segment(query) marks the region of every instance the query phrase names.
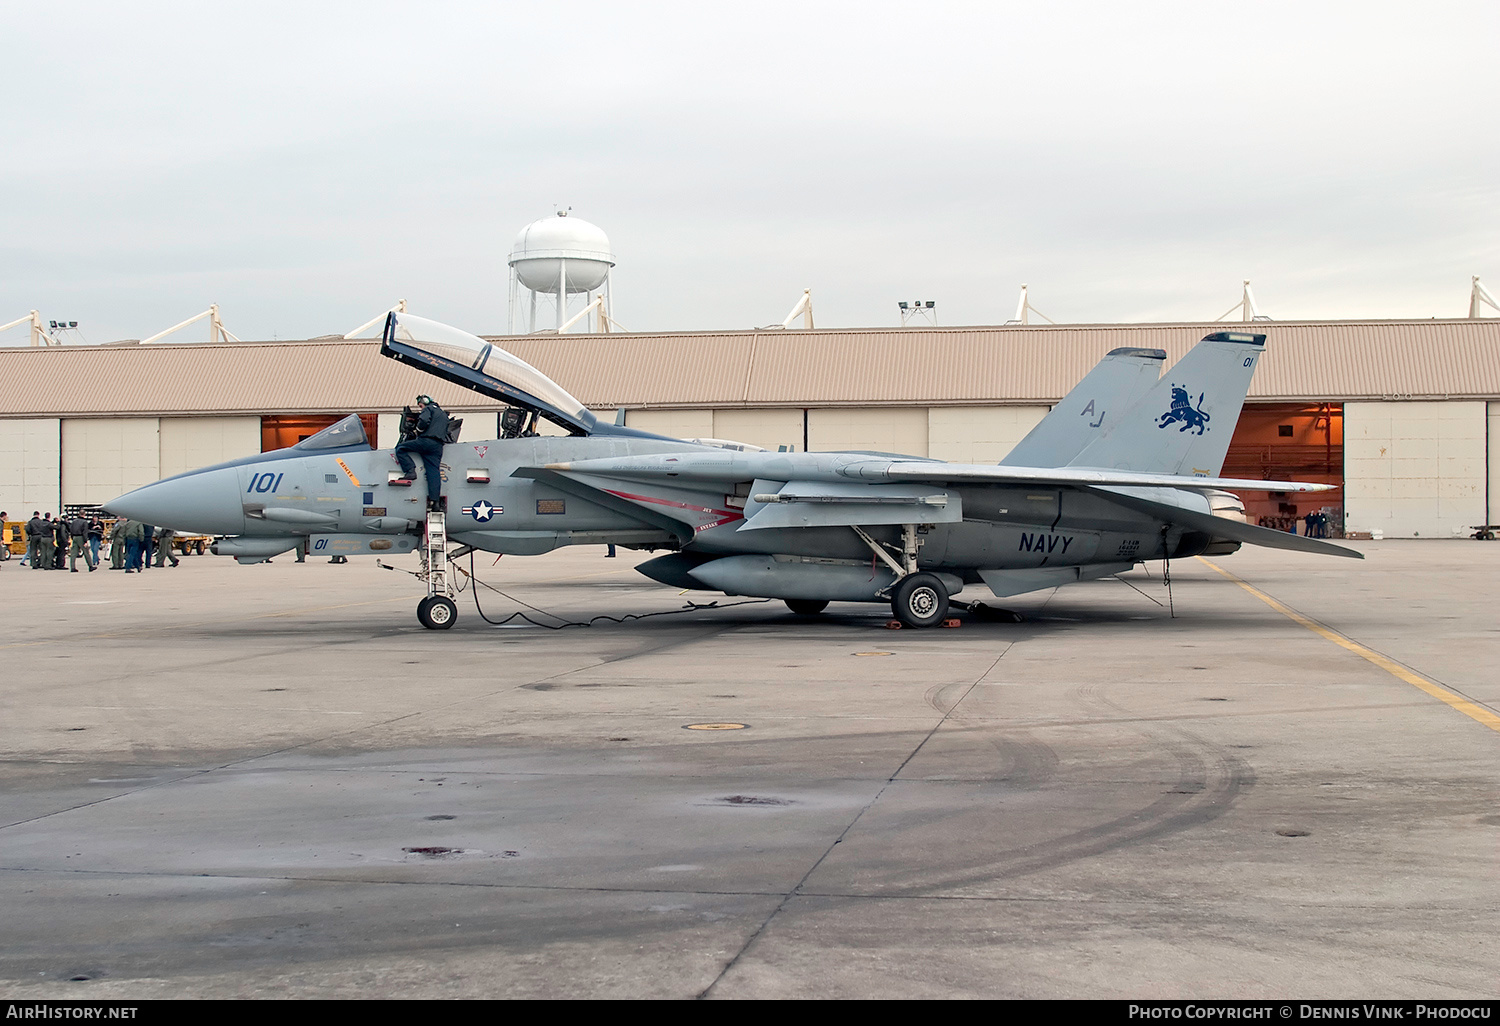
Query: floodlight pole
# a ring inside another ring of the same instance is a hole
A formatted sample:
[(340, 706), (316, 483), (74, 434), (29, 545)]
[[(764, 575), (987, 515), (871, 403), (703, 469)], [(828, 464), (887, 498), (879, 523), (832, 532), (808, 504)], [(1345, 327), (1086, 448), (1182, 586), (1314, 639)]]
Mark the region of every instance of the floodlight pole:
[(49, 334), (42, 326), (42, 322), (38, 311), (33, 310), (27, 315), (0, 326), (0, 333), (28, 321), (30, 322), (30, 344), (34, 347), (48, 345), (62, 345), (61, 341)]
[(912, 319), (918, 317), (923, 317), (928, 319), (932, 326), (937, 327), (937, 318), (935, 310), (935, 301), (928, 301), (916, 300), (909, 304), (904, 301), (898, 302), (902, 327), (907, 327)]

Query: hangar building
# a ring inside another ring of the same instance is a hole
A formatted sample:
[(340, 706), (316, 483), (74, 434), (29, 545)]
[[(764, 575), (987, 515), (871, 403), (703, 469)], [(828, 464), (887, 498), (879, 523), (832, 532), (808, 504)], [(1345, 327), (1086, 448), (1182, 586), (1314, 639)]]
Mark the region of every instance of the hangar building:
[[(602, 417), (623, 409), (626, 424), (677, 437), (712, 437), (801, 450), (868, 449), (965, 462), (996, 462), (1109, 350), (1125, 346), (1164, 348), (1169, 367), (1205, 334), (1240, 325), (1196, 323), (921, 328), (755, 330), (651, 334), (535, 334), (491, 339), (547, 373)], [(0, 508), (19, 515), (101, 503), (131, 488), (192, 468), (292, 444), (350, 412), (360, 413), (378, 446), (394, 445), (399, 409), (422, 391), (465, 418), (464, 439), (496, 438), (498, 405), (381, 357), (377, 341), (334, 338), (297, 342), (76, 346), (0, 349)], [(1382, 531), (1385, 537), (1462, 537), (1500, 511), (1500, 319), (1257, 322), (1269, 341), (1230, 448), (1225, 475), (1322, 481), (1341, 488), (1315, 497), (1246, 494), (1251, 517), (1275, 527), (1307, 514), (1309, 497), (1352, 533)]]

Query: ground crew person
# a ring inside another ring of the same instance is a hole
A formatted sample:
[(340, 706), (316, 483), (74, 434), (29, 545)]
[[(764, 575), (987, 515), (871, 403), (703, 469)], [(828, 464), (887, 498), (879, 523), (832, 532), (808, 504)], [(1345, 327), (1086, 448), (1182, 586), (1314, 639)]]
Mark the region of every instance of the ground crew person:
[(88, 546), (88, 537), (89, 521), (81, 515), (76, 515), (67, 521), (67, 529), (69, 533), (71, 543), (69, 561), (69, 572), (77, 572), (76, 561), (81, 554), (84, 558), (88, 571), (93, 572), (96, 568), (96, 564)]
[(43, 522), (40, 529), (41, 560), (45, 569), (55, 569), (56, 542), (55, 528), (50, 512), (43, 515)]
[(394, 454), (401, 467), (403, 477), (389, 483), (399, 486), (409, 486), (415, 481), (415, 463), (411, 454), (416, 452), (423, 461), (428, 493), (428, 510), (436, 510), (441, 508), (441, 490), (440, 467), (444, 444), (447, 439), (449, 416), (429, 395), (419, 395), (415, 400), (420, 411), (415, 426), (415, 437), (401, 442), (395, 448)]
[(33, 517), (25, 526), (28, 546), (27, 559), (31, 569), (41, 569), (43, 565), (43, 555), (42, 540), (45, 535), (50, 535), (50, 526), (42, 517), (40, 511), (34, 511)]
[(142, 550), (146, 535), (144, 523), (127, 520), (124, 533), (126, 552), (126, 574), (142, 570)]
[(167, 559), (173, 567), (178, 566), (180, 561), (172, 552), (172, 541), (175, 535), (175, 530), (168, 528), (161, 528), (156, 535), (156, 543), (157, 549), (155, 567), (162, 567)]
[(64, 516), (60, 513), (58, 517), (53, 521), (55, 540), (54, 552), (55, 556), (54, 568), (58, 570), (64, 569), (64, 565), (70, 542), (70, 531)]
[(124, 534), (127, 521), (123, 518), (117, 518), (109, 530), (111, 569), (116, 570), (123, 569), (125, 554), (125, 545)]

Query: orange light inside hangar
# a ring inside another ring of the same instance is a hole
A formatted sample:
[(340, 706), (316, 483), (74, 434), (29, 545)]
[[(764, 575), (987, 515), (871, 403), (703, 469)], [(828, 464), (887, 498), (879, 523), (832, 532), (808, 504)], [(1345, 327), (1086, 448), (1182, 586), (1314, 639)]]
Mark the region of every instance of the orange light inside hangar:
[[(267, 415), (261, 417), (262, 453), (292, 446), (345, 418), (345, 415)], [(373, 446), (378, 448), (378, 414), (359, 414), (368, 439)]]
[(1344, 497), (1344, 460), (1343, 407), (1341, 403), (1269, 403), (1245, 405), (1232, 437), (1222, 474), (1227, 477), (1292, 480), (1335, 485), (1335, 491), (1307, 494), (1243, 491), (1238, 493), (1244, 501), (1249, 522), (1285, 531), (1295, 523), (1299, 534), (1304, 532), (1307, 513), (1324, 511), (1329, 517), (1329, 536), (1342, 536)]

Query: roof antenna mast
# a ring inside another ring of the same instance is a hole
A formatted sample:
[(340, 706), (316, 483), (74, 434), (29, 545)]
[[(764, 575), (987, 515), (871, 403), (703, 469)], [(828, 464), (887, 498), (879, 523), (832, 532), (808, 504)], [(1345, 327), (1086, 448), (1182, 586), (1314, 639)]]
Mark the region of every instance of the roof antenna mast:
[(1470, 310), (1467, 316), (1471, 319), (1478, 319), (1484, 316), (1482, 308), (1485, 304), (1500, 313), (1500, 305), (1481, 282), (1479, 276), (1471, 276), (1472, 280)]
[(1243, 290), (1241, 301), (1233, 306), (1227, 311), (1214, 320), (1222, 321), (1234, 314), (1236, 310), (1240, 310), (1240, 322), (1245, 323), (1272, 321), (1270, 317), (1260, 313), (1256, 304), (1249, 279), (1242, 280)]
[(1018, 301), (1015, 317), (1005, 323), (1012, 324), (1029, 325), (1030, 316), (1034, 315), (1051, 324), (1057, 324), (1054, 320), (1032, 307), (1029, 301), (1028, 286), (1023, 283)]

